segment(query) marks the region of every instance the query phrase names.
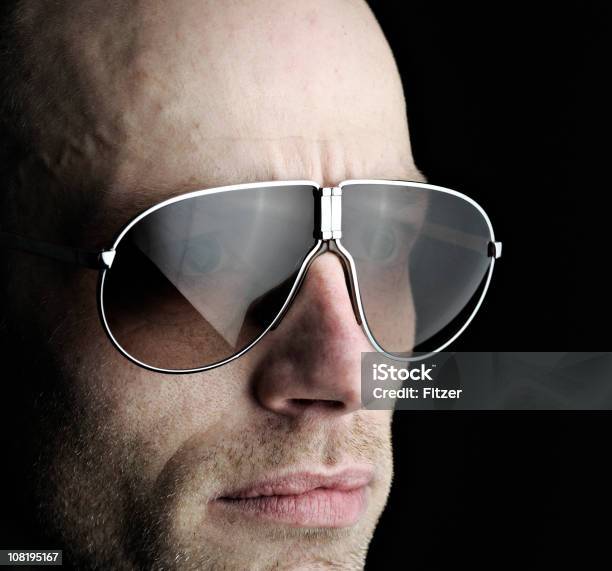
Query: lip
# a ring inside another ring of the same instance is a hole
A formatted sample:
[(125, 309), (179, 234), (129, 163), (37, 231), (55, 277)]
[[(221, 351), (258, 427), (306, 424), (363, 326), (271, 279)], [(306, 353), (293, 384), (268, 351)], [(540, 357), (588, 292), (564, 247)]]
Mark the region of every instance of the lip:
[(240, 513), (246, 517), (297, 527), (347, 527), (355, 524), (361, 516), (367, 504), (367, 489), (373, 479), (373, 471), (369, 468), (349, 468), (333, 474), (306, 472), (297, 472), (256, 482), (243, 487), (223, 492), (211, 503), (218, 509)]

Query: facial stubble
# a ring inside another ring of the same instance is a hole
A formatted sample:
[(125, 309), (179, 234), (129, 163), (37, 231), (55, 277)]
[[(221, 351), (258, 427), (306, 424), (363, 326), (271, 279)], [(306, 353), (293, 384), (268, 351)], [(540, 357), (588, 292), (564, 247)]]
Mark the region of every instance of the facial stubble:
[[(272, 416), (263, 417), (257, 426), (233, 428), (217, 423), (193, 434), (165, 462), (161, 471), (155, 472), (152, 460), (160, 454), (150, 442), (113, 423), (113, 412), (106, 401), (93, 394), (85, 407), (64, 394), (55, 410), (72, 411), (70, 415), (44, 415), (48, 439), (38, 461), (40, 513), (43, 526), (66, 545), (69, 557), (81, 567), (112, 567), (118, 569), (244, 569), (247, 561), (250, 569), (279, 569), (308, 563), (308, 568), (361, 569), (374, 528), (386, 501), (392, 473), (390, 435), (372, 426), (360, 412), (355, 413), (347, 430), (332, 432), (315, 423), (292, 421)], [(207, 502), (219, 492), (287, 467), (305, 463), (332, 466), (347, 457), (354, 461), (368, 463), (377, 467), (368, 510), (357, 525), (345, 529), (292, 528), (230, 520), (211, 522), (207, 516)]]

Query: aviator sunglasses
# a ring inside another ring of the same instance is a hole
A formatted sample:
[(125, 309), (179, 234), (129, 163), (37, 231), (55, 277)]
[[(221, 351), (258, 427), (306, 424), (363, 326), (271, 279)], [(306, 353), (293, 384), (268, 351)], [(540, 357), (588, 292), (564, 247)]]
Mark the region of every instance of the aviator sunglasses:
[(226, 186), (190, 192), (165, 200), (138, 214), (118, 232), (111, 246), (101, 251), (89, 251), (51, 244), (7, 233), (0, 233), (0, 243), (6, 247), (99, 270), (97, 301), (101, 323), (112, 344), (134, 364), (160, 373), (193, 373), (223, 366), (246, 353), (269, 332), (277, 328), (295, 298), (314, 259), (329, 251), (340, 258), (355, 318), (374, 349), (399, 362), (444, 350), (465, 330), (480, 308), (490, 283), (496, 259), (501, 256), (501, 242), (496, 242), (491, 222), (480, 205), (460, 192), (421, 182), (386, 180), (347, 180), (333, 187), (321, 187), (313, 181), (278, 181)]

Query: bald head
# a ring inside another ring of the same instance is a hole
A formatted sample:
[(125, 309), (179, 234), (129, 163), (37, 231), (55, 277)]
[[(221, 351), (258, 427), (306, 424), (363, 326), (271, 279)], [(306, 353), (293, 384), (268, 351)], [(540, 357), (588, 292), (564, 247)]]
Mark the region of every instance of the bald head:
[(53, 3), (25, 2), (19, 11), (19, 37), (27, 49), (23, 61), (30, 74), (25, 101), (37, 163), (65, 188), (100, 190), (138, 204), (194, 188), (230, 182), (309, 178), (330, 184), (345, 178), (415, 178), (401, 84), (390, 49), (366, 3), (360, 0), (244, 1), (201, 0), (125, 2), (102, 0), (77, 0)]
[[(357, 410), (357, 406), (326, 406), (358, 392), (361, 352), (372, 348), (355, 319), (341, 264), (329, 251), (311, 264), (297, 299), (278, 329), (241, 358), (209, 371), (172, 380), (137, 367), (114, 350), (99, 324), (95, 293), (97, 275), (23, 254), (10, 261), (10, 325), (5, 343), (18, 338), (37, 359), (16, 360), (26, 381), (10, 383), (18, 391), (35, 385), (39, 411), (32, 415), (35, 453), (43, 450), (32, 473), (40, 478), (39, 519), (85, 568), (276, 569), (361, 569), (370, 538), (386, 502), (392, 471), (389, 412)], [(11, 25), (12, 60), (6, 121), (12, 134), (1, 143), (19, 150), (6, 165), (1, 223), (13, 231), (50, 242), (86, 247), (104, 246), (136, 212), (173, 195), (210, 186), (272, 180), (311, 179), (327, 186), (349, 178), (422, 179), (412, 158), (401, 82), (390, 50), (367, 4), (361, 0), (55, 0), (17, 2)], [(218, 516), (209, 510), (223, 491), (284, 471), (330, 472), (365, 465), (372, 475), (357, 523), (329, 528), (266, 526)], [(304, 416), (288, 414), (272, 403), (294, 401), (307, 405)]]

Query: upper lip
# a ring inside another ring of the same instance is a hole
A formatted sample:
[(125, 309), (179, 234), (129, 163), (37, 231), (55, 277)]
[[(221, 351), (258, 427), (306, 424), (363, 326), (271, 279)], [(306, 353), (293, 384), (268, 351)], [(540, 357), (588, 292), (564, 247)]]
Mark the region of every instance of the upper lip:
[(220, 499), (242, 499), (268, 496), (302, 495), (316, 489), (327, 489), (341, 491), (348, 491), (361, 488), (369, 484), (374, 476), (371, 468), (348, 468), (333, 474), (326, 474), (310, 472), (296, 472), (273, 478), (263, 480), (238, 488), (225, 491), (217, 496)]

